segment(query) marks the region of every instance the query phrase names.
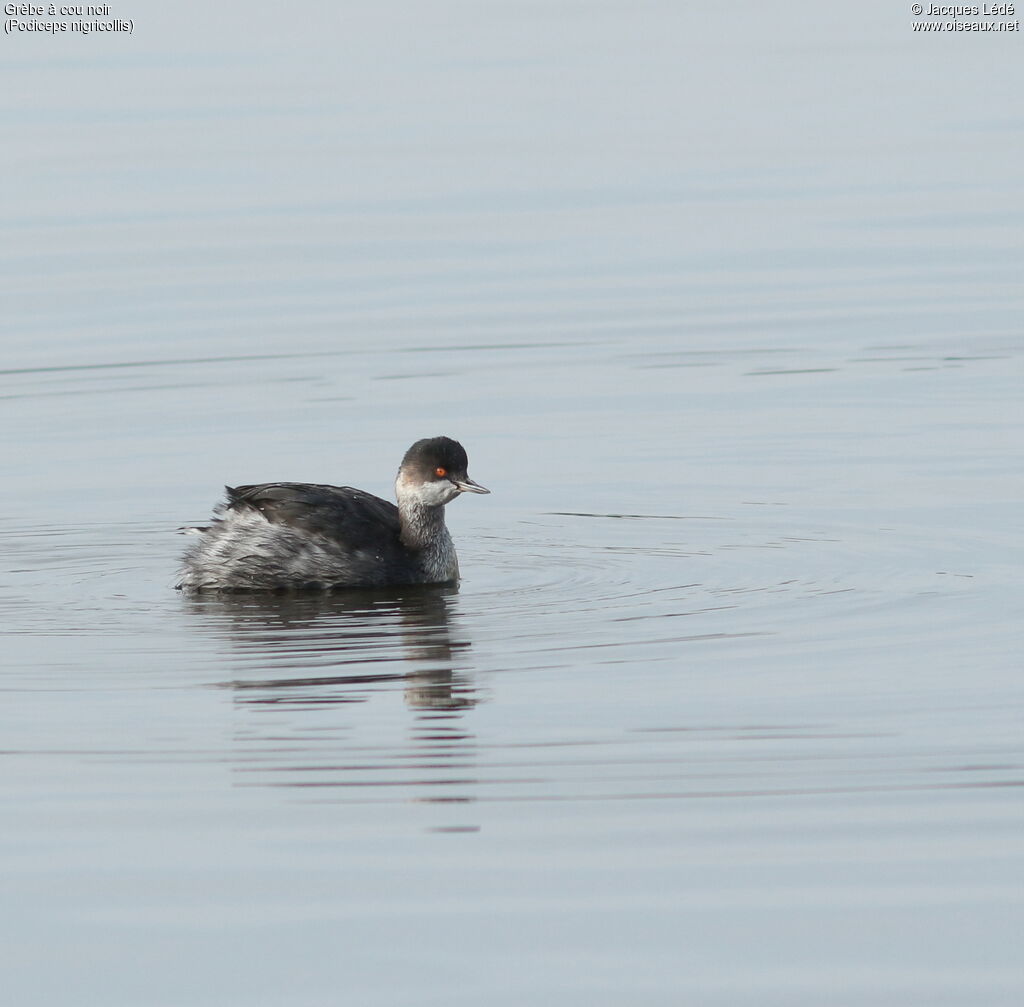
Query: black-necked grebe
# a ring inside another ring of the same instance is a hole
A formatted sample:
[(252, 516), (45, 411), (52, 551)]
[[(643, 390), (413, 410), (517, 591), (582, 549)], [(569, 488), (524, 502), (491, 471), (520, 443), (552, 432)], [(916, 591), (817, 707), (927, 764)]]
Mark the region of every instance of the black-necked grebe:
[(395, 483), (398, 506), (368, 493), (348, 487), (284, 482), (226, 488), (227, 501), (218, 506), (213, 524), (200, 530), (201, 539), (186, 553), (179, 588), (191, 591), (277, 591), (386, 586), (453, 582), (459, 578), (458, 558), (444, 519), (444, 506), (463, 492), (490, 493), (467, 476), (468, 458), (461, 444), (445, 436), (419, 440), (405, 453)]

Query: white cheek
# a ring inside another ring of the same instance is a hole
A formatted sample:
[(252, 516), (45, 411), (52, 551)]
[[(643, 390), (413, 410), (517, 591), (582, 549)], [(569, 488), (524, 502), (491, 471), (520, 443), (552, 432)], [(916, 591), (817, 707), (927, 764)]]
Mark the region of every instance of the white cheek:
[(406, 479), (404, 474), (400, 472), (396, 480), (396, 494), (399, 500), (415, 501), (420, 505), (426, 507), (436, 507), (444, 505), (459, 495), (459, 490), (448, 480), (444, 479), (422, 484), (416, 484)]
[(457, 491), (453, 485), (445, 480), (424, 485), (421, 489), (421, 498), (427, 506), (441, 506), (457, 496)]

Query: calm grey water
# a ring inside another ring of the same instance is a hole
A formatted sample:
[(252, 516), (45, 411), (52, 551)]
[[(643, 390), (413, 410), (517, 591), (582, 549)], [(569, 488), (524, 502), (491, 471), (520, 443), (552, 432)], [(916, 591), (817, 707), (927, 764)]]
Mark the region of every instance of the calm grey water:
[[(1024, 703), (1022, 607), (1024, 152), (1021, 34), (918, 34), (908, 5), (581, 3), (573, 0), (220, 6), (124, 1), (111, 15), (134, 20), (133, 35), (4, 36), (2, 67), (0, 618), (0, 928), (4, 1000), (17, 1005), (679, 1005), (1016, 1005), (1022, 1002)], [(462, 439), (488, 496), (460, 500), (448, 509), (465, 579), (454, 588), (303, 599), (184, 599), (173, 590), (184, 525), (207, 517), (224, 484), (281, 479), (350, 483), (388, 497), (399, 457), (415, 438), (441, 433)]]

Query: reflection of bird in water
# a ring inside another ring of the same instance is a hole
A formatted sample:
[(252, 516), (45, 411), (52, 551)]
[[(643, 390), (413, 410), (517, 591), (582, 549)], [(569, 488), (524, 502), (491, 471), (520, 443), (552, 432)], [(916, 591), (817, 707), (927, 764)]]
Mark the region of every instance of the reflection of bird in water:
[(460, 574), (456, 552), (444, 519), (444, 506), (464, 492), (489, 493), (469, 477), (467, 453), (458, 442), (444, 436), (417, 441), (405, 454), (395, 482), (397, 505), (352, 487), (297, 483), (273, 483), (227, 488), (227, 500), (210, 526), (196, 529), (201, 539), (186, 553), (179, 587), (191, 591), (280, 591), (442, 583), (456, 583)]
[[(455, 670), (459, 652), (469, 648), (469, 641), (452, 641), (447, 604), (458, 592), (454, 586), (425, 586), (386, 591), (381, 590), (289, 595), (201, 595), (189, 598), (189, 608), (213, 629), (214, 635), (223, 636), (250, 669), (246, 676), (224, 684), (233, 689), (240, 704), (258, 706), (321, 707), (325, 705), (366, 701), (369, 688), (387, 682), (404, 682), (406, 703), (416, 709), (455, 710), (475, 705), (474, 690), (465, 675)], [(287, 669), (299, 674), (281, 674)]]
[[(201, 594), (185, 599), (200, 632), (227, 641), (224, 663), (233, 670), (221, 687), (230, 690), (238, 715), (234, 720), (236, 746), (233, 773), (239, 786), (284, 787), (307, 795), (314, 787), (319, 801), (414, 800), (432, 804), (464, 804), (474, 799), (476, 744), (464, 713), (478, 701), (471, 677), (457, 668), (468, 656), (469, 641), (451, 638), (450, 607), (458, 588), (448, 585), (299, 595)], [(401, 689), (413, 715), (394, 720), (395, 693)], [(358, 706), (377, 699), (372, 708)]]

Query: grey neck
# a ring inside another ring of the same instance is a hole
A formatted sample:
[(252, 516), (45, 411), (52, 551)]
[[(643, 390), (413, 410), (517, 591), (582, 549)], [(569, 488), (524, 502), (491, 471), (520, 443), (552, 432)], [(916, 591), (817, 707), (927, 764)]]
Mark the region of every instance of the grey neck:
[(398, 502), (401, 527), (401, 541), (408, 548), (422, 550), (432, 545), (440, 545), (446, 538), (444, 506), (425, 506), (418, 501), (406, 499)]

